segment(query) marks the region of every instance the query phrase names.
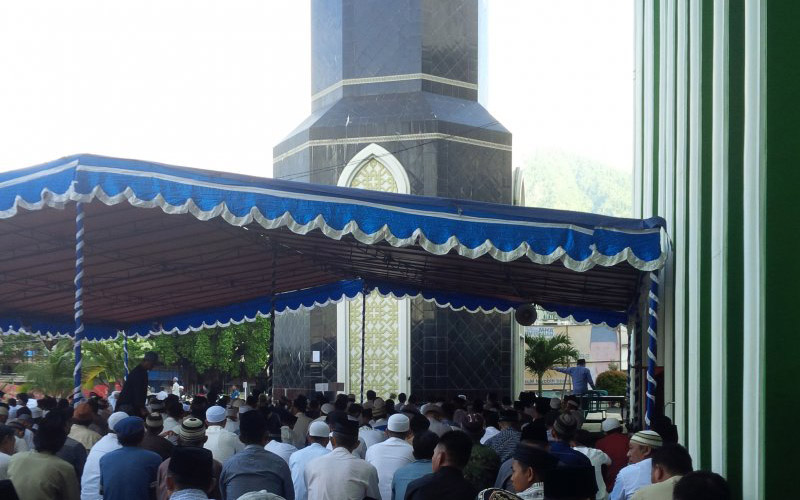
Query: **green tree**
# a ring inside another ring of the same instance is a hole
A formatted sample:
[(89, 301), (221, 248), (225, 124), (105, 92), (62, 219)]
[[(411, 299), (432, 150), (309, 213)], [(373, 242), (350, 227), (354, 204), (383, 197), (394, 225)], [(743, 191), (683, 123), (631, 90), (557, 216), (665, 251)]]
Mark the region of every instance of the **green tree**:
[[(120, 383), (124, 380), (124, 354), (123, 339), (119, 338), (114, 340), (94, 342), (83, 342), (82, 349), (84, 358), (83, 365), (83, 385), (84, 389), (90, 389), (97, 385), (106, 385), (110, 390), (114, 390), (115, 384)], [(128, 340), (129, 370), (142, 358), (145, 351), (152, 349), (152, 342), (133, 339)]]
[(24, 391), (36, 391), (56, 397), (67, 397), (73, 391), (73, 375), (74, 363), (73, 344), (71, 340), (64, 339), (57, 342), (52, 349), (45, 348), (45, 352), (40, 360), (20, 365), (19, 370), (25, 376), (26, 380), (22, 387)]
[(527, 346), (527, 350), (525, 354), (525, 366), (533, 373), (537, 376), (539, 396), (541, 396), (543, 391), (542, 384), (542, 379), (545, 373), (557, 365), (565, 364), (572, 360), (577, 359), (579, 353), (574, 347), (568, 336), (561, 334), (548, 338), (537, 336), (526, 336), (525, 341)]

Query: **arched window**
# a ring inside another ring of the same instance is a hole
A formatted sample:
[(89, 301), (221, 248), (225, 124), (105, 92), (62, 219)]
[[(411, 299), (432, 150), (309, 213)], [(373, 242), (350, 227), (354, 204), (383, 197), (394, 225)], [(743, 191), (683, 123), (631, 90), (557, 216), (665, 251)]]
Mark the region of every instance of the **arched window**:
[[(392, 298), (384, 298), (374, 292), (366, 299), (365, 360), (364, 390), (372, 389), (385, 398), (389, 393), (408, 392), (409, 354), (410, 304), (408, 300), (398, 301)], [(406, 171), (395, 157), (385, 149), (373, 143), (367, 146), (354, 156), (340, 175), (338, 185), (342, 186), (405, 194), (410, 193), (410, 185)], [(337, 326), (337, 353), (338, 379), (345, 382), (347, 392), (356, 393), (360, 388), (361, 338), (361, 301), (339, 304)]]

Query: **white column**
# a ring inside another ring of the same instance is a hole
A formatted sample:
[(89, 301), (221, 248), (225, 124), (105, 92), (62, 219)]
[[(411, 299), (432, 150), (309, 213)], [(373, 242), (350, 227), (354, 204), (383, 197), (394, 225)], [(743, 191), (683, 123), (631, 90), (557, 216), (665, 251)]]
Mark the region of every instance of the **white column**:
[(642, 204), (643, 188), (642, 184), (643, 168), (643, 138), (642, 133), (643, 129), (642, 112), (643, 78), (643, 44), (644, 28), (643, 22), (644, 0), (635, 0), (634, 23), (635, 29), (634, 40), (635, 52), (634, 70), (635, 74), (634, 83), (634, 158), (634, 217), (642, 217)]
[(742, 452), (743, 462), (742, 475), (742, 498), (764, 498), (764, 457), (764, 376), (763, 369), (765, 328), (764, 315), (765, 280), (764, 267), (765, 223), (765, 173), (767, 167), (765, 157), (766, 139), (766, 83), (765, 79), (766, 51), (766, 3), (761, 0), (751, 0), (745, 3), (745, 40), (744, 99), (745, 103), (743, 169), (743, 200), (744, 276), (743, 321), (744, 341), (742, 396), (753, 410), (742, 413), (743, 441)]
[(726, 391), (727, 287), (727, 249), (728, 195), (728, 17), (729, 8), (728, 0), (718, 0), (714, 5), (713, 23), (712, 144), (712, 188), (711, 243), (711, 372), (714, 388), (711, 392), (711, 462), (712, 470), (724, 476), (726, 472)]
[(647, 1), (644, 7), (644, 36), (643, 59), (643, 117), (642, 184), (642, 217), (646, 218), (653, 216), (654, 170), (657, 166), (653, 164), (654, 152), (654, 139), (653, 128), (658, 125), (654, 119), (655, 112), (654, 83), (655, 56), (654, 51), (654, 38), (655, 19), (653, 2)]

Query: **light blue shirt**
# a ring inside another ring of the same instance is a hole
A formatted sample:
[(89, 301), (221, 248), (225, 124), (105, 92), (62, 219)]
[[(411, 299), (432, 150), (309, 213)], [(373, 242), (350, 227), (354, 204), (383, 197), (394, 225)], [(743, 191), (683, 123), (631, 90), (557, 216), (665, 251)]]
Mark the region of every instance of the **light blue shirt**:
[(224, 463), (219, 481), (222, 500), (235, 500), (246, 492), (265, 490), (271, 493), (281, 496), (287, 500), (294, 500), (294, 489), (292, 483), (291, 474), (287, 463), (277, 455), (266, 450), (260, 445), (248, 445), (244, 450), (231, 457)]
[(573, 394), (584, 394), (588, 392), (590, 385), (593, 390), (595, 386), (589, 369), (584, 366), (575, 366), (577, 367), (561, 368), (554, 368), (554, 370), (563, 373), (571, 375), (573, 386)]
[(609, 496), (610, 500), (630, 500), (636, 491), (651, 484), (651, 473), (652, 463), (650, 457), (637, 463), (629, 465), (620, 470), (615, 481), (614, 487)]
[(433, 473), (432, 468), (432, 461), (429, 459), (417, 460), (407, 465), (401, 467), (395, 472), (392, 483), (392, 500), (404, 500), (408, 485), (413, 481), (426, 475)]
[(327, 454), (331, 451), (317, 443), (311, 443), (310, 445), (291, 454), (288, 462), (291, 472), (291, 476), (294, 486), (295, 496), (295, 500), (307, 500), (307, 486), (305, 480), (305, 471), (307, 463), (316, 458)]

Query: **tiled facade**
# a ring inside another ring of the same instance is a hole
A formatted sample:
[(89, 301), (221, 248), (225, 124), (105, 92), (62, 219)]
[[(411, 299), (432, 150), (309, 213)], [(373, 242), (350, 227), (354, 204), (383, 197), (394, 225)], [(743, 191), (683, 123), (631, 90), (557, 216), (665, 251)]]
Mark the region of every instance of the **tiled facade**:
[[(312, 0), (312, 114), (274, 149), (274, 175), (278, 178), (336, 186), (347, 164), (362, 150), (374, 143), (386, 150), (403, 167), (412, 194), (506, 203), (512, 203), (511, 135), (478, 101), (478, 0), (402, 0), (387, 2), (372, 0)], [(456, 313), (419, 300), (412, 301), (408, 330), (410, 349), (406, 356), (385, 356), (393, 362), (408, 359), (409, 387), (415, 393), (482, 394), (489, 390), (507, 394), (512, 386), (510, 316)], [(311, 344), (302, 338), (326, 339), (330, 348), (336, 349), (336, 306), (329, 306), (318, 310), (279, 317), (276, 323), (276, 389), (313, 390), (314, 368), (294, 351)], [(357, 187), (392, 191), (392, 186), (371, 182)], [(326, 370), (319, 381), (336, 382), (336, 369)], [(359, 376), (350, 365), (349, 392), (359, 392), (353, 381)], [(408, 349), (399, 343), (395, 349)], [(367, 373), (367, 381), (376, 379)], [(287, 335), (294, 340), (280, 340)], [(336, 362), (335, 352), (329, 361)]]

